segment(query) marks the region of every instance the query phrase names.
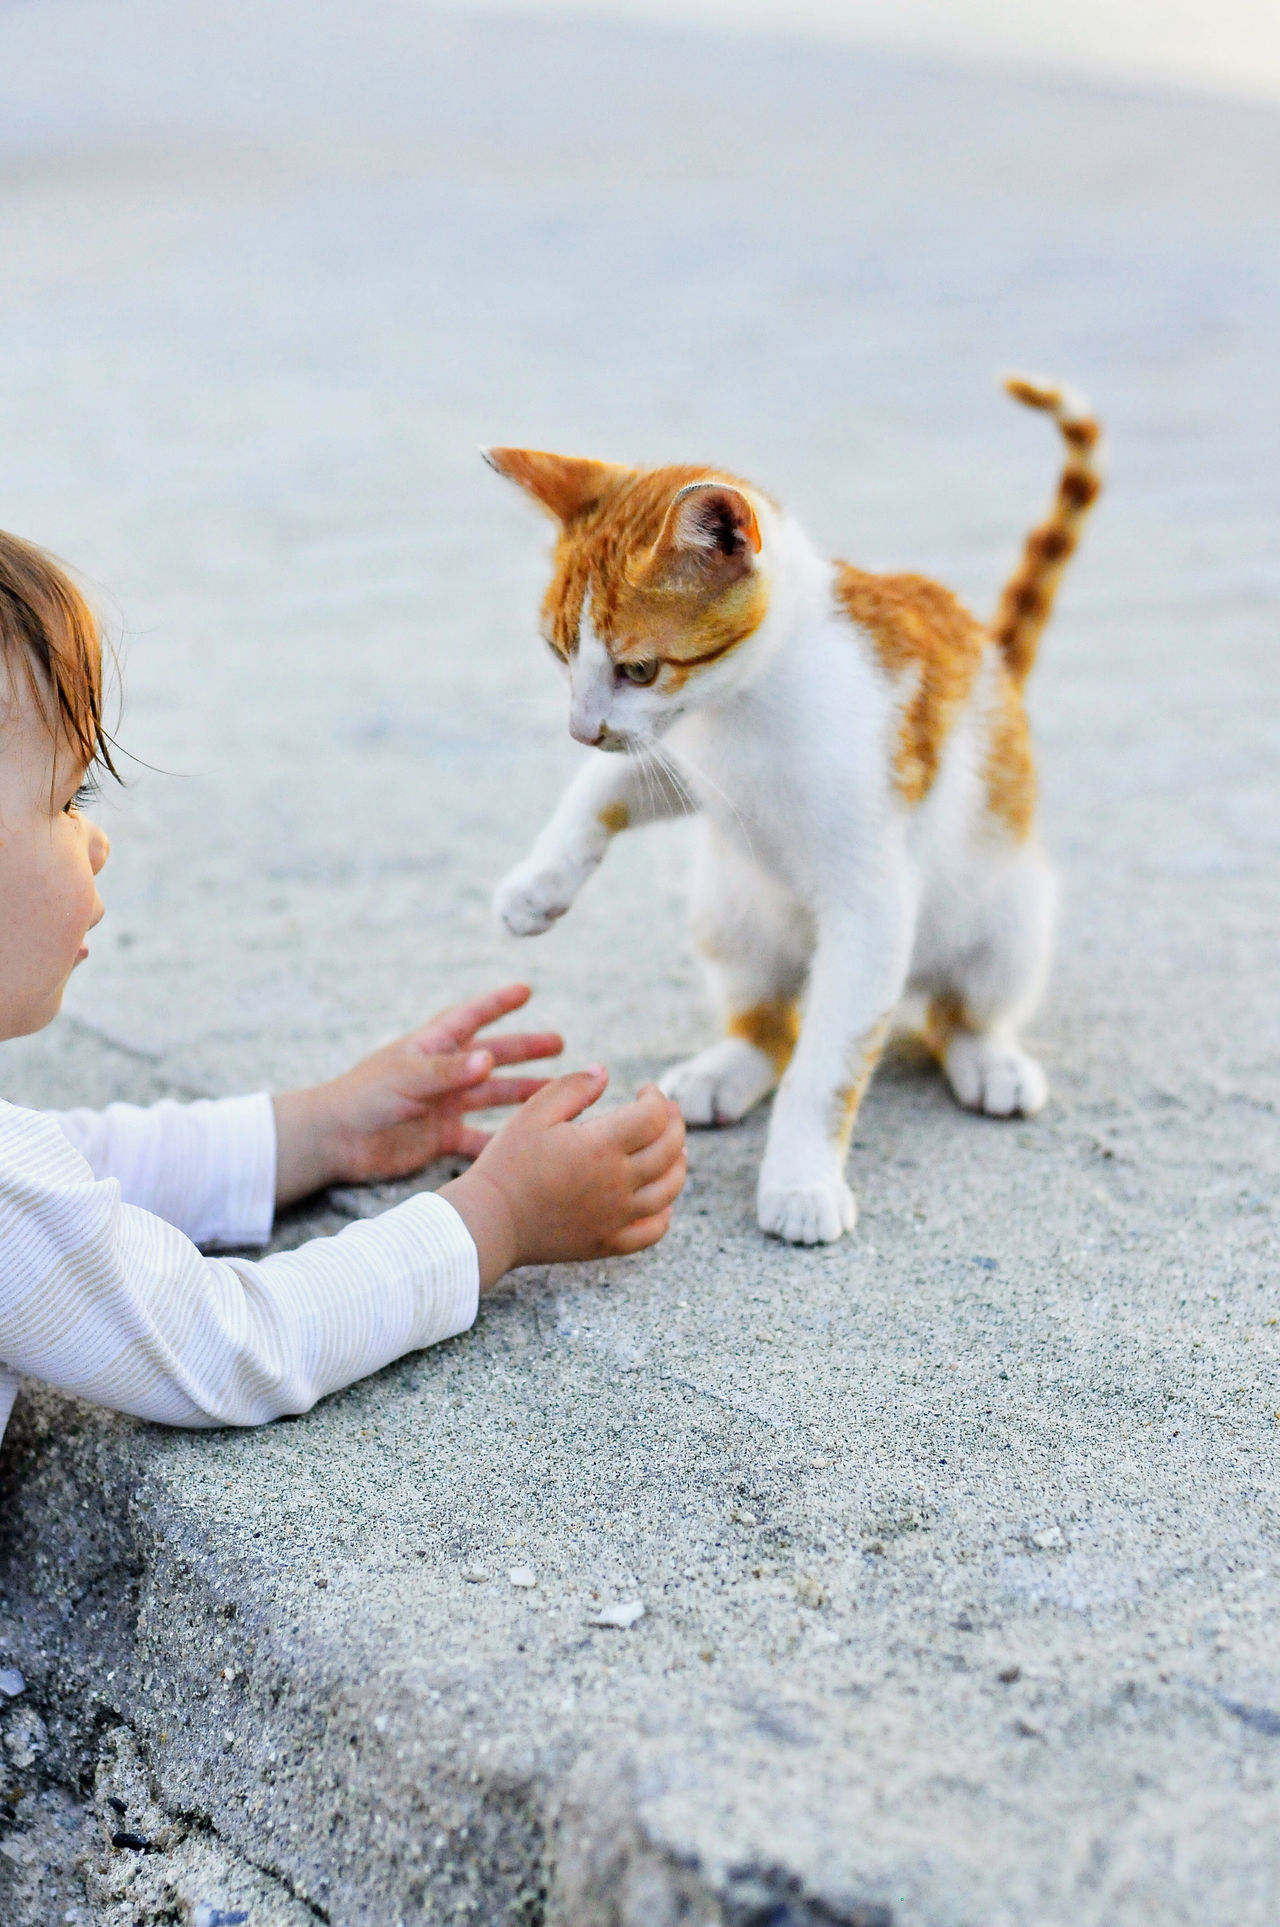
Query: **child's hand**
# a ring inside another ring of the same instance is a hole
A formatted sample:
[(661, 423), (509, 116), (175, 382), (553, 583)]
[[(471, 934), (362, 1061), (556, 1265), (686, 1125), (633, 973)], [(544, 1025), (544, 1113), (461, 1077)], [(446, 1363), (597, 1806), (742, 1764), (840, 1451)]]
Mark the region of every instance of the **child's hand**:
[(467, 1126), (467, 1112), (522, 1103), (545, 1087), (546, 1078), (492, 1076), (494, 1069), (558, 1055), (564, 1044), (555, 1033), (501, 1035), (474, 1045), (479, 1031), (528, 1002), (530, 988), (514, 984), (443, 1013), (422, 1029), (383, 1048), (331, 1083), (274, 1097), (277, 1137), (277, 1206), (283, 1206), (335, 1182), (369, 1182), (406, 1176), (438, 1157), (457, 1154), (475, 1158), (490, 1141), (488, 1134)]
[(470, 1170), (441, 1191), (463, 1218), (478, 1248), (482, 1289), (517, 1265), (586, 1259), (635, 1252), (658, 1241), (668, 1229), (672, 1205), (686, 1180), (685, 1127), (677, 1106), (649, 1084), (633, 1102), (606, 1116), (576, 1121), (606, 1088), (607, 1072), (597, 1068), (557, 1079), (507, 1121)]

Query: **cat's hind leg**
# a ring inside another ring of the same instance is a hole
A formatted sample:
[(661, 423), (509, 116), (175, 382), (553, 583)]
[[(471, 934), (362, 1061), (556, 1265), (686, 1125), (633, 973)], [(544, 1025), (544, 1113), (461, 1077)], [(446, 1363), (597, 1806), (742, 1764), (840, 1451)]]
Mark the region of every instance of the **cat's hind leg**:
[(1048, 1096), (1047, 1078), (1040, 1064), (1026, 1051), (1011, 1028), (999, 1024), (979, 1028), (967, 1006), (950, 994), (932, 1000), (925, 1037), (940, 1063), (955, 1098), (964, 1108), (995, 1117), (1034, 1116), (1043, 1108)]
[(1047, 1102), (1048, 1084), (1042, 1067), (1021, 1045), (1016, 1028), (1032, 1011), (1042, 991), (1051, 949), (1054, 902), (1053, 874), (1038, 853), (1028, 852), (1003, 889), (986, 907), (980, 931), (947, 971), (947, 985), (930, 1000), (925, 1035), (960, 1105), (993, 1117), (1034, 1116)]
[(799, 1031), (798, 1002), (813, 945), (809, 919), (793, 899), (704, 820), (701, 824), (693, 887), (693, 927), (726, 1034), (720, 1041), (670, 1069), (660, 1081), (664, 1093), (676, 1100), (687, 1123), (695, 1127), (737, 1122), (775, 1088), (790, 1059)]

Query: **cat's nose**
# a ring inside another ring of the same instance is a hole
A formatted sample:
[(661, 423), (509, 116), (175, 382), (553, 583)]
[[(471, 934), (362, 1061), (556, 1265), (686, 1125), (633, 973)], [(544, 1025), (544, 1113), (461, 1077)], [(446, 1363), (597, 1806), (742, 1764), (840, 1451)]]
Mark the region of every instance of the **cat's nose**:
[(612, 671), (602, 651), (598, 651), (601, 661), (581, 661), (581, 654), (573, 666), (569, 710), (569, 729), (574, 739), (590, 748), (600, 746), (607, 733), (609, 717), (613, 704)]
[(579, 693), (575, 692), (575, 700), (571, 701), (569, 717), (569, 730), (575, 740), (587, 746), (599, 746), (607, 733), (607, 703), (601, 700), (599, 692), (590, 689)]

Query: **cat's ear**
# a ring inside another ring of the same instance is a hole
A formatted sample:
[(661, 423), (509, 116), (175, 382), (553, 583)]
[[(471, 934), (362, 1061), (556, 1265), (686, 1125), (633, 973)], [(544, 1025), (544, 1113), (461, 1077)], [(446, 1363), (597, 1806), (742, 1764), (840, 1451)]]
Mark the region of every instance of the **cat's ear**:
[(710, 480), (691, 483), (680, 489), (670, 503), (658, 538), (643, 565), (643, 580), (655, 587), (665, 578), (690, 579), (694, 577), (727, 583), (750, 572), (763, 544), (756, 512), (742, 490), (728, 483)]
[(522, 487), (551, 514), (565, 525), (596, 505), (633, 471), (621, 465), (527, 449), (489, 447), (481, 451), (488, 464), (498, 473)]

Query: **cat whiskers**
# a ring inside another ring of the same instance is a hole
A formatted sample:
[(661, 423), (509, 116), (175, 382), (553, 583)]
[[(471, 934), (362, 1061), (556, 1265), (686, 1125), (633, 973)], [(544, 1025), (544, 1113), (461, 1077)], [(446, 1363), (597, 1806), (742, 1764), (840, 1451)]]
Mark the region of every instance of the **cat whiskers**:
[[(647, 752), (692, 808), (696, 809), (699, 800), (687, 780), (684, 772), (671, 754), (656, 739), (649, 747)], [(723, 789), (702, 770), (692, 764), (686, 756), (684, 763), (690, 775), (722, 801), (742, 834), (749, 854), (754, 857), (754, 848), (749, 826), (741, 811)]]
[(655, 821), (659, 820), (667, 813), (663, 806), (663, 791), (674, 787), (677, 797), (689, 807), (694, 801), (688, 786), (678, 772), (663, 763), (654, 745), (650, 743), (631, 752), (631, 758), (643, 786), (646, 807), (651, 810)]
[(631, 753), (631, 759), (635, 766), (643, 788), (646, 808), (651, 811), (656, 819), (660, 814), (660, 791), (655, 781), (650, 763), (650, 753), (647, 747)]

